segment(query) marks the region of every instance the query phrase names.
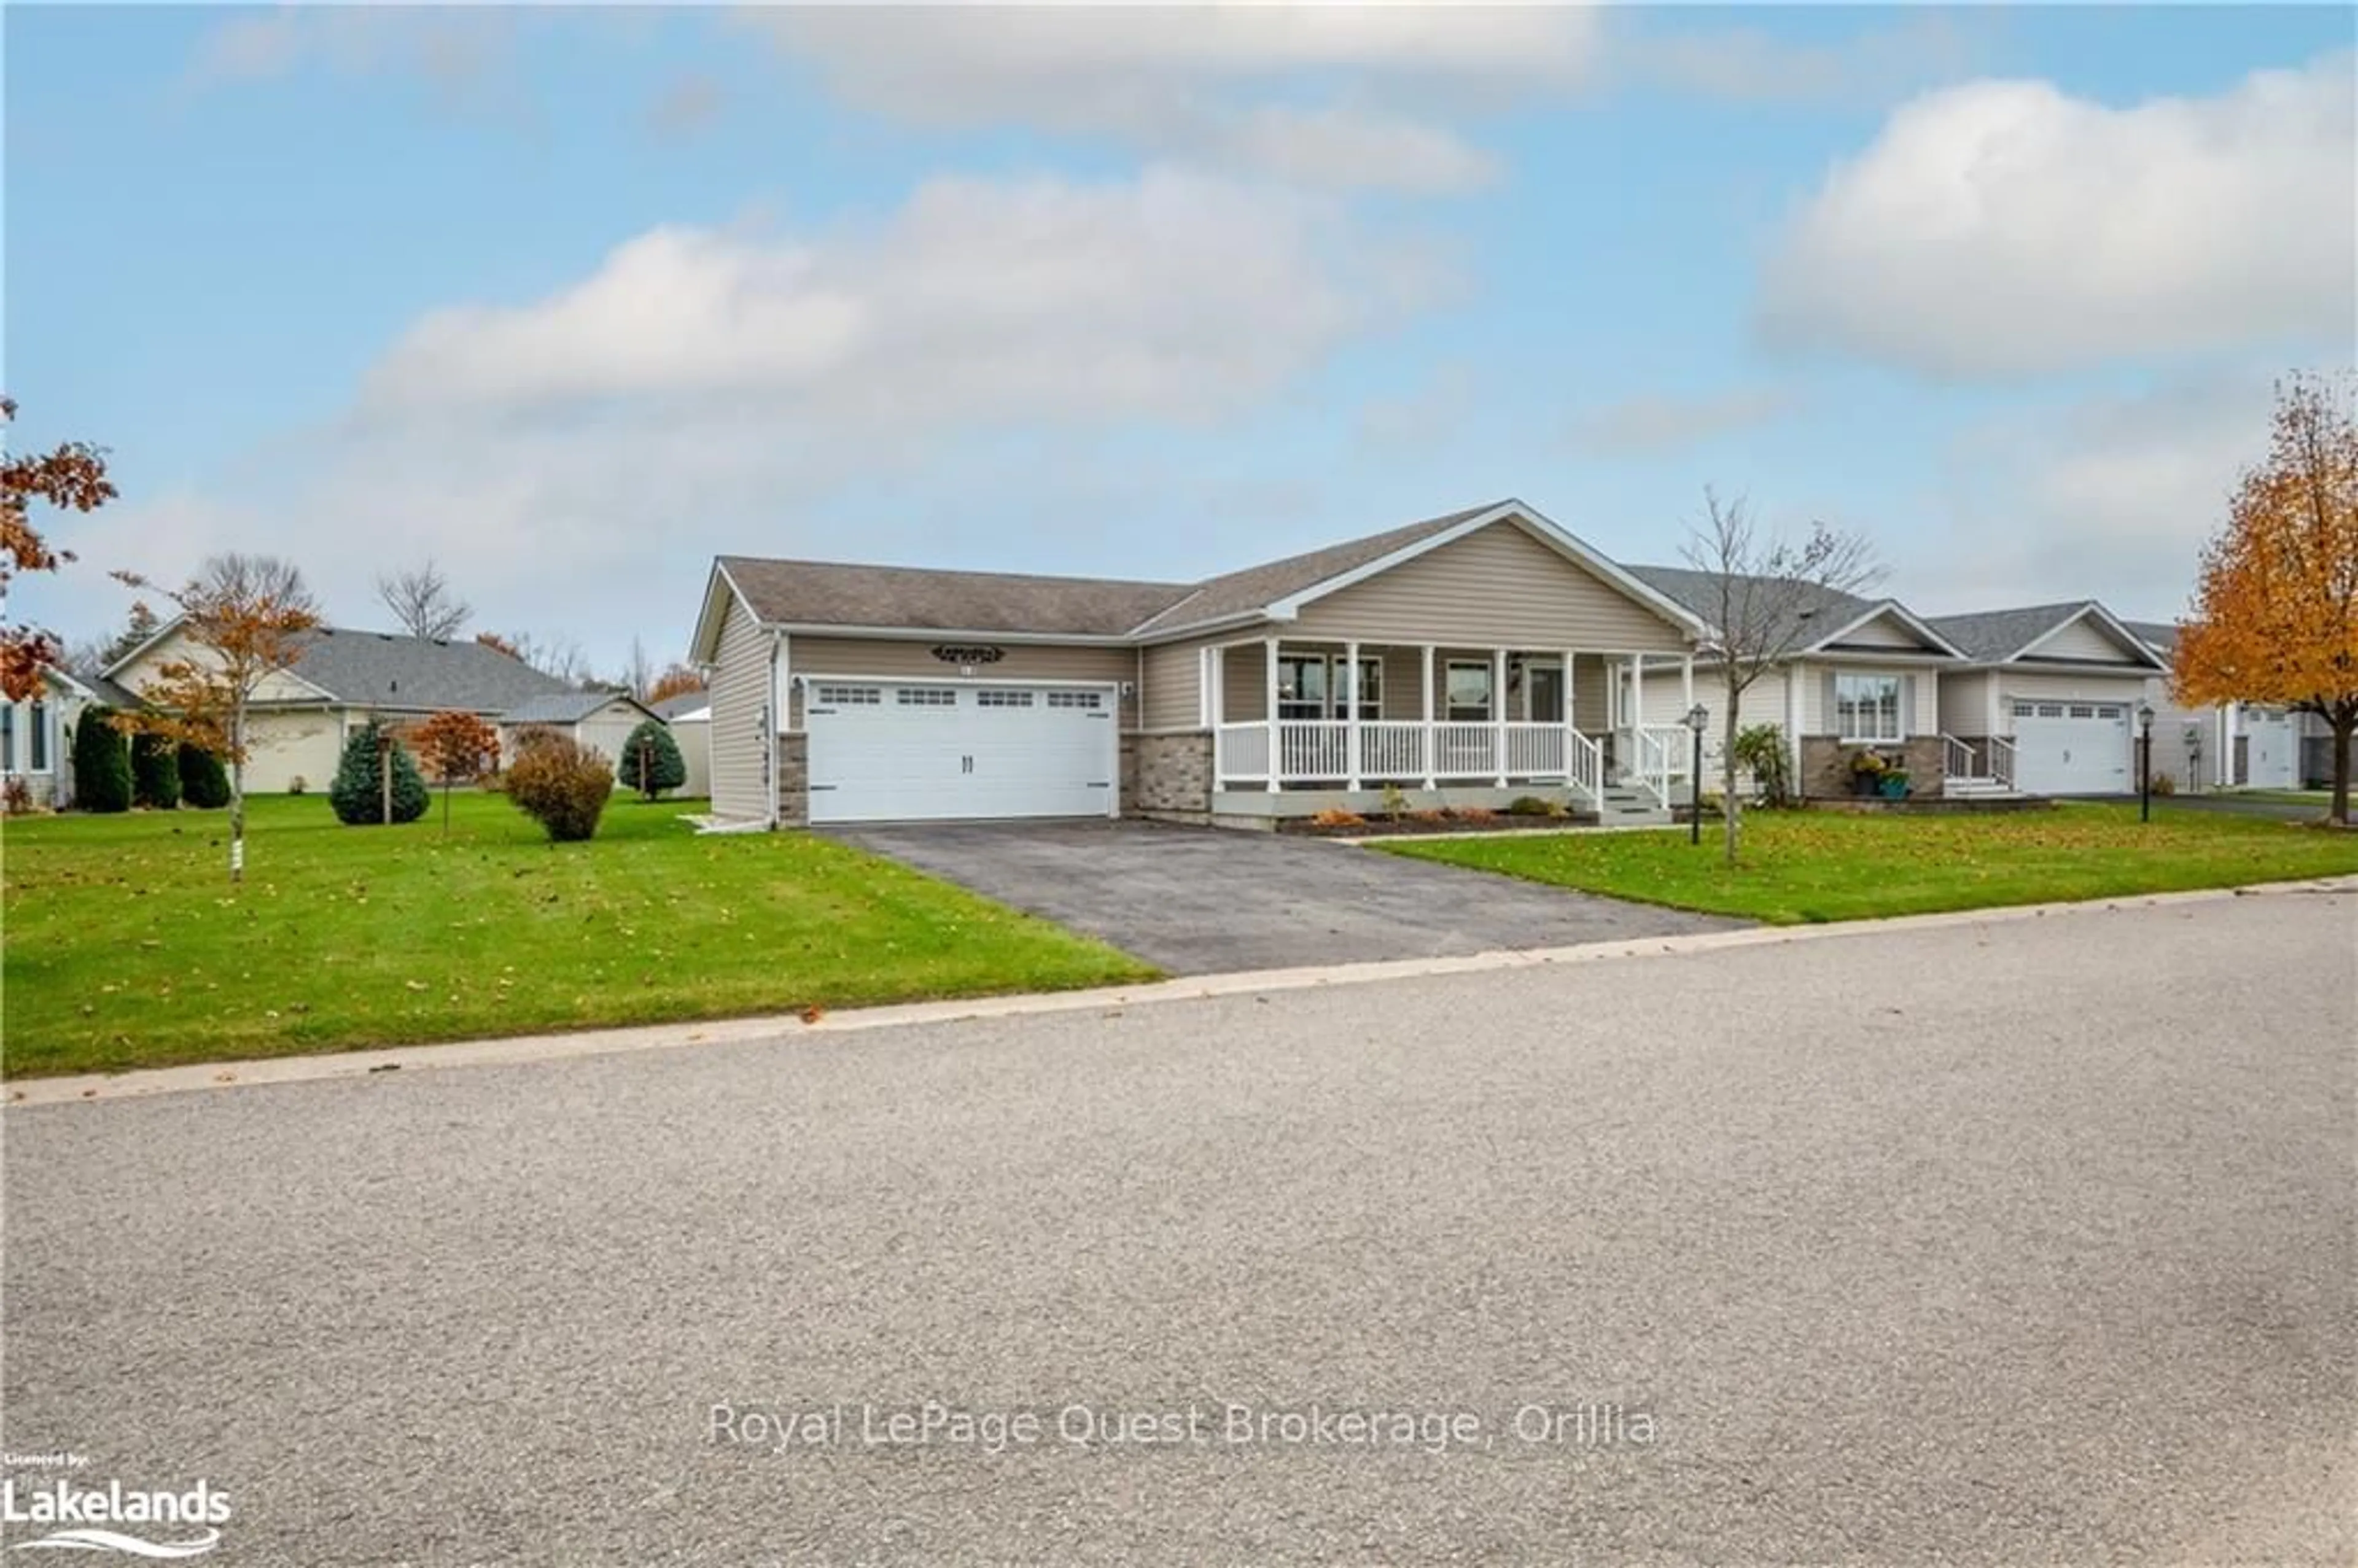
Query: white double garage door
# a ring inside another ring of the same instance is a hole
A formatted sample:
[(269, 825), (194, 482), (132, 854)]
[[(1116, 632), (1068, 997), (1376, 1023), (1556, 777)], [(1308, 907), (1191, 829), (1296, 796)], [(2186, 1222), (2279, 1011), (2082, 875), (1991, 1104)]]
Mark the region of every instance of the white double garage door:
[(810, 817), (814, 823), (1015, 818), (1113, 815), (1117, 808), (1119, 693), (1112, 686), (881, 680), (811, 676), (803, 681)]
[(2136, 787), (2132, 741), (2132, 701), (2017, 700), (2013, 705), (2017, 788), (2026, 793), (2046, 795), (2115, 795), (2134, 793)]

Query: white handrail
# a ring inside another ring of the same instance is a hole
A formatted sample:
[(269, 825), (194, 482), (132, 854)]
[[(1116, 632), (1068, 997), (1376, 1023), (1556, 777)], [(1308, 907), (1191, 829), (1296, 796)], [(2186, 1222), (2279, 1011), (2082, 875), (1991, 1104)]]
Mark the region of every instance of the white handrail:
[(1942, 731), (1939, 737), (1944, 745), (1944, 776), (1953, 778), (1975, 777), (1976, 753), (1971, 744)]
[(2013, 739), (2003, 737), (1992, 737), (1990, 741), (1991, 759), (1991, 775), (2000, 784), (2009, 789), (2013, 788), (2016, 773), (2016, 746)]

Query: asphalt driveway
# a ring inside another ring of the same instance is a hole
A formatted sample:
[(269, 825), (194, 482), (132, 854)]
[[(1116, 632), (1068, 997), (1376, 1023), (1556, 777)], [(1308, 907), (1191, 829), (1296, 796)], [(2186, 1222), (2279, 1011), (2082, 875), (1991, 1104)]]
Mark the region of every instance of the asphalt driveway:
[(1466, 954), (1731, 928), (1750, 923), (1591, 896), (1313, 839), (1139, 822), (1095, 821), (892, 825), (832, 830), (840, 838), (1100, 939), (1179, 975)]

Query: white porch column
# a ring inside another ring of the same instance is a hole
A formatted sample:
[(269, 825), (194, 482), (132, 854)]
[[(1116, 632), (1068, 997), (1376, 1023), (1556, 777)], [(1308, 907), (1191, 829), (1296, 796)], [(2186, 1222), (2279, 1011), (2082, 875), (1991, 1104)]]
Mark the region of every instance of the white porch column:
[(1563, 662), (1561, 680), (1565, 775), (1568, 785), (1575, 777), (1578, 731), (1575, 720), (1574, 689), (1574, 653), (1567, 647), (1559, 653)]
[(1361, 788), (1362, 750), (1359, 690), (1360, 681), (1359, 643), (1353, 640), (1346, 643), (1346, 678), (1342, 685), (1347, 695), (1348, 707), (1347, 716), (1347, 787), (1353, 792)]
[(1508, 652), (1504, 647), (1493, 648), (1492, 719), (1497, 787), (1503, 789), (1508, 784), (1507, 728), (1506, 710)]
[(1422, 678), (1422, 730), (1421, 751), (1422, 761), (1423, 786), (1428, 792), (1436, 789), (1437, 741), (1433, 727), (1435, 717), (1434, 668), (1434, 645), (1428, 643), (1421, 645)]
[(1690, 653), (1683, 658), (1682, 667), (1682, 712), (1691, 712), (1695, 703), (1693, 658)]
[(1268, 754), (1266, 789), (1270, 794), (1280, 791), (1282, 766), (1281, 729), (1279, 715), (1279, 639), (1272, 636), (1265, 639), (1266, 724)]

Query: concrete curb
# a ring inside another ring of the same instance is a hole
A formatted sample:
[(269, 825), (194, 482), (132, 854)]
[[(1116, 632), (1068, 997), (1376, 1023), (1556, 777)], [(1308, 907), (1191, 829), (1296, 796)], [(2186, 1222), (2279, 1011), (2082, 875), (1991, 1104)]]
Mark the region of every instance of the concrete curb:
[(891, 1005), (822, 1014), (812, 1022), (789, 1014), (193, 1065), (137, 1071), (31, 1079), (6, 1085), (10, 1107), (83, 1103), (196, 1091), (358, 1077), (384, 1072), (527, 1064), (586, 1056), (794, 1039), (922, 1024), (1096, 1011), (1431, 977), (1741, 949), (1884, 933), (2028, 921), (2054, 915), (2195, 904), (2269, 893), (2358, 894), (2358, 875), (2333, 878), (1796, 926), (1768, 926), (1552, 947), (1202, 976), (1133, 986)]

